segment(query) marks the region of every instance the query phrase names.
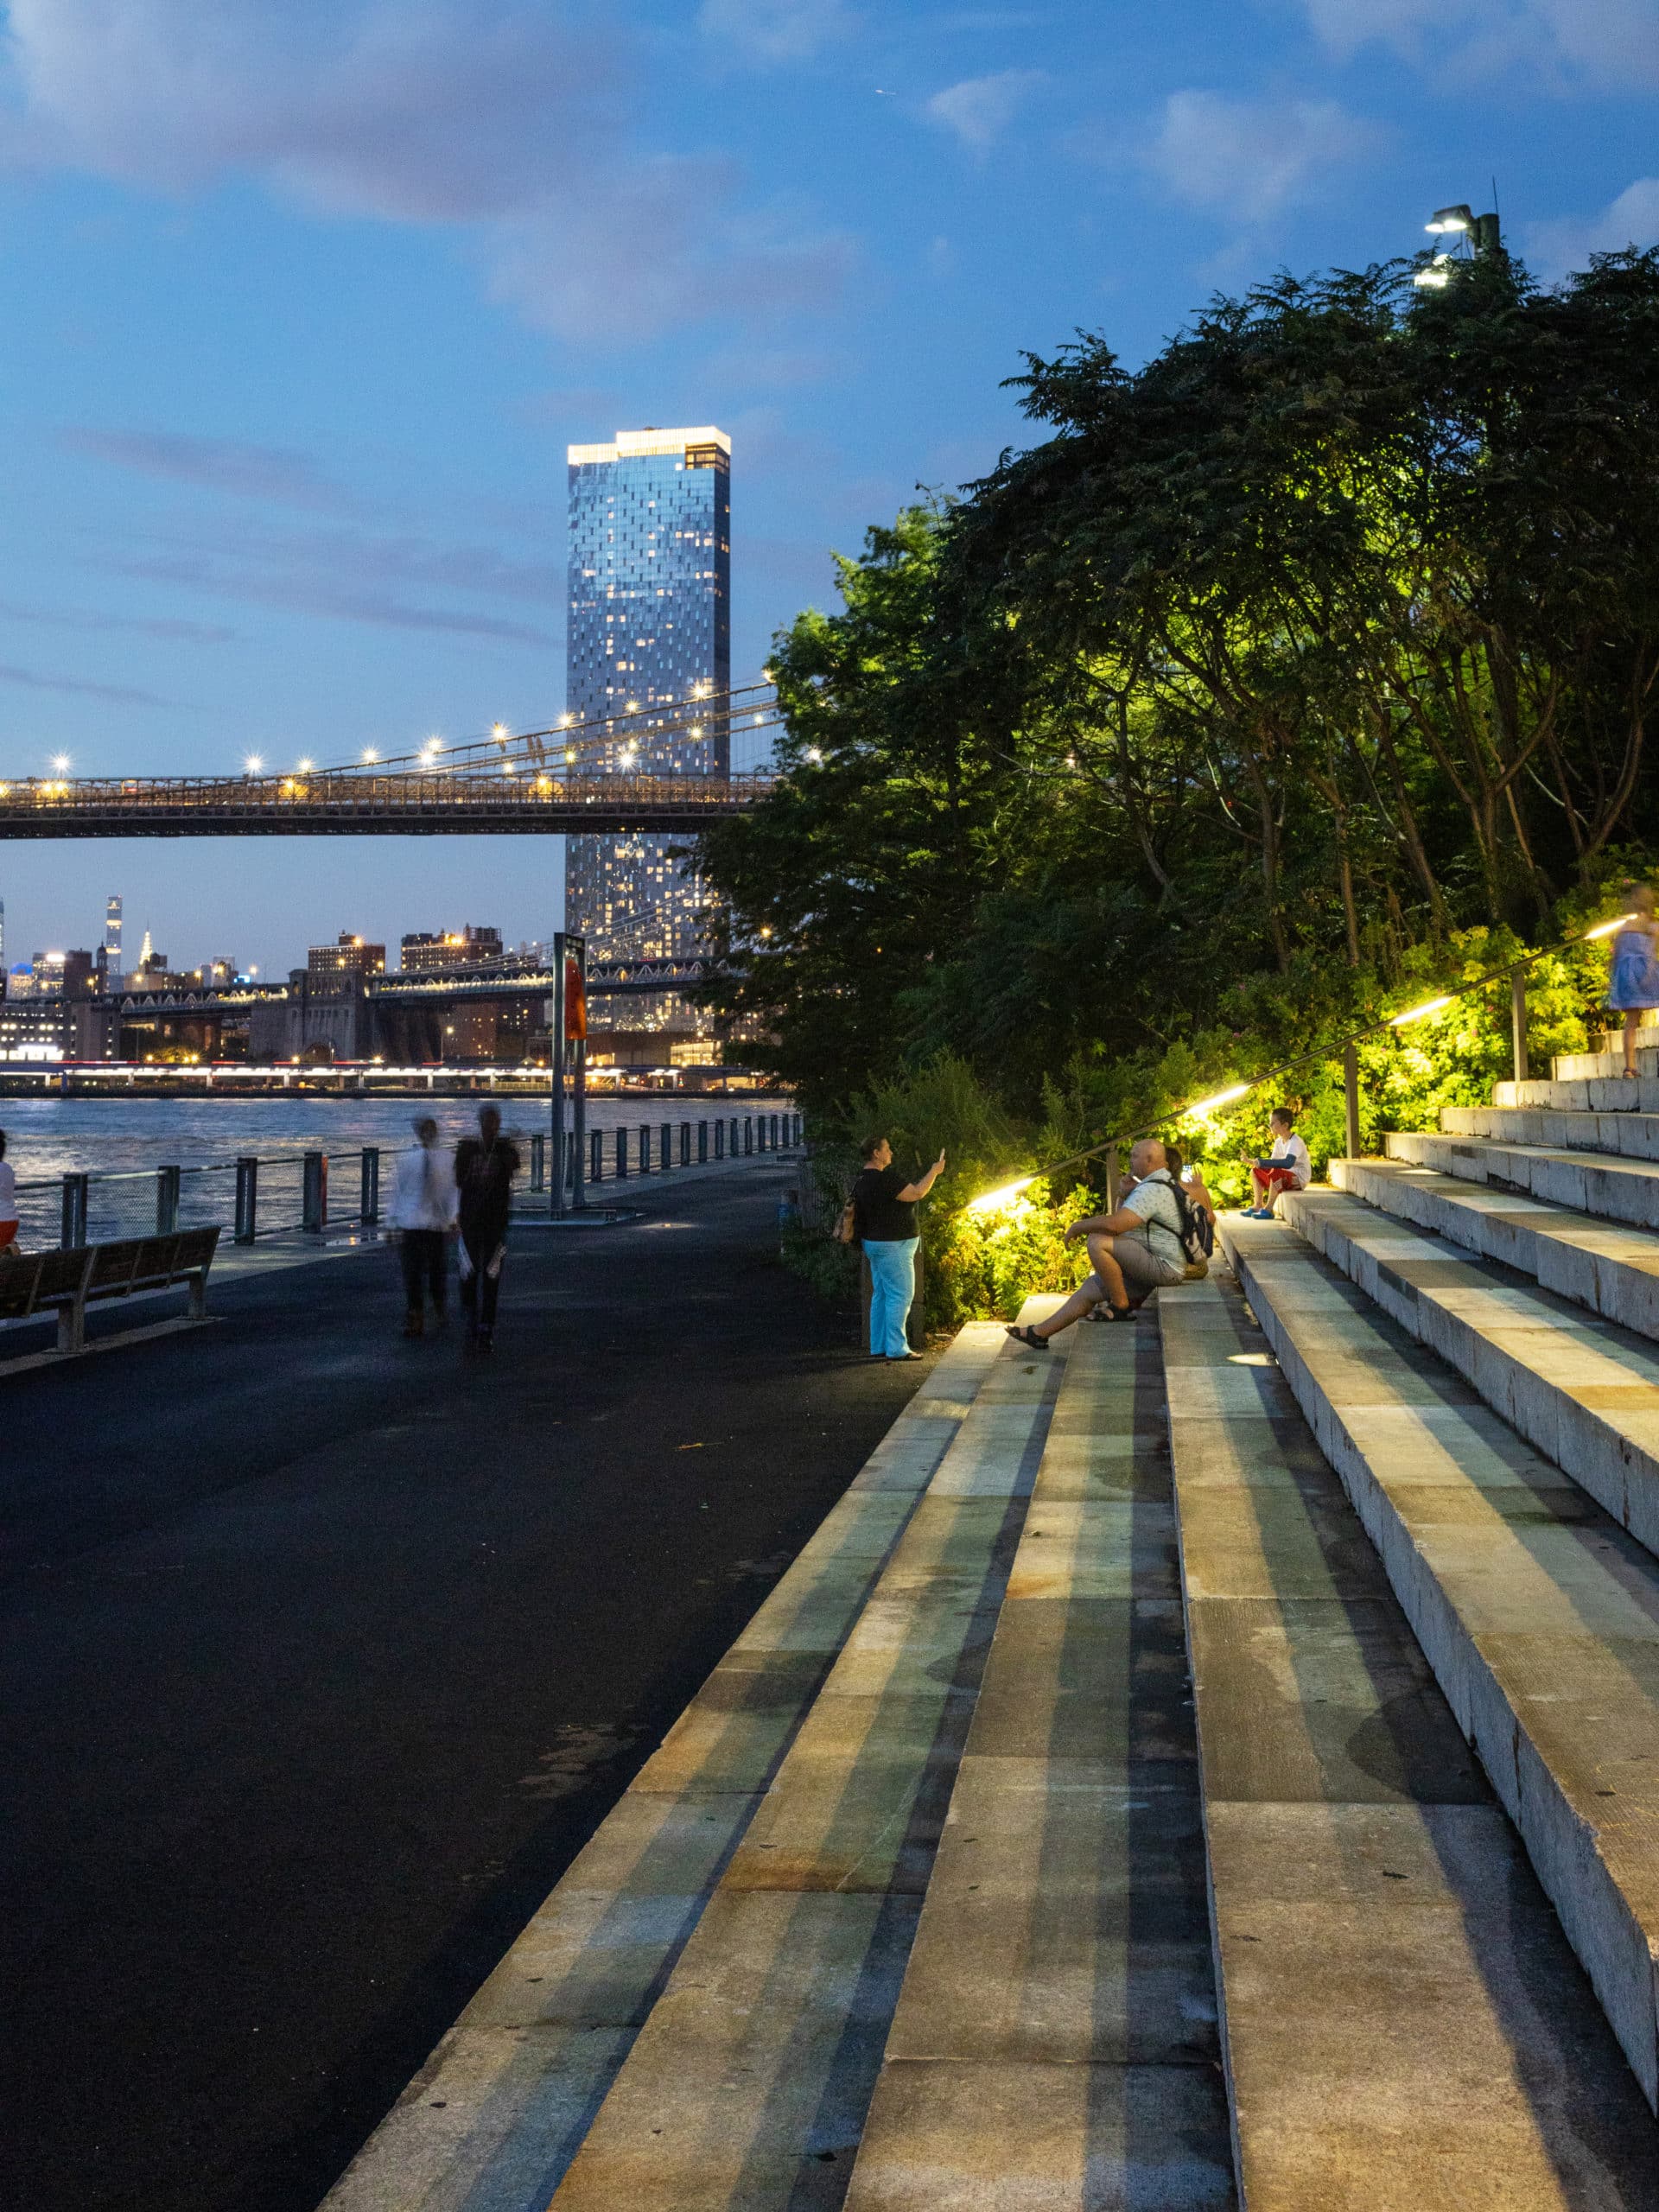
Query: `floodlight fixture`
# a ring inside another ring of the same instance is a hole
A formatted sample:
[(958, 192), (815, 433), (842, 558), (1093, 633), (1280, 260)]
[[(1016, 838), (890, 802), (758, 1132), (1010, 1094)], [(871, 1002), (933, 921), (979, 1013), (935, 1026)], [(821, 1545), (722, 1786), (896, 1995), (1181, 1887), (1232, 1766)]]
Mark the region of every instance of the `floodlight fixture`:
[(1426, 231), (1432, 234), (1467, 233), (1475, 231), (1476, 219), (1469, 205), (1465, 202), (1439, 209), (1425, 225)]

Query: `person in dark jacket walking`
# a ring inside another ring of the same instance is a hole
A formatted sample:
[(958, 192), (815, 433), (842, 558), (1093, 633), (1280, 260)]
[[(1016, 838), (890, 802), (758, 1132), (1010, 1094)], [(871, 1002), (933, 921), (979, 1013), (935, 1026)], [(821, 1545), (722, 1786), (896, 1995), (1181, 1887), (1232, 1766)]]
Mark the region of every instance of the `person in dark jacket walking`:
[(461, 1294), (467, 1321), (467, 1350), (487, 1354), (493, 1344), (510, 1211), (512, 1181), (520, 1166), (518, 1149), (500, 1134), (500, 1115), (496, 1106), (488, 1103), (479, 1109), (479, 1136), (462, 1139), (455, 1153), (455, 1175), (459, 1207)]

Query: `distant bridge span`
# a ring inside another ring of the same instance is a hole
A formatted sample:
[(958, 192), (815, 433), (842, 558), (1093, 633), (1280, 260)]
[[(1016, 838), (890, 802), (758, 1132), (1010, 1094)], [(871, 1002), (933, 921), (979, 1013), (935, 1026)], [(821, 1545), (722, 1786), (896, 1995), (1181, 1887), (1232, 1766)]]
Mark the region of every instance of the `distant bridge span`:
[[(730, 739), (774, 734), (784, 726), (770, 681), (721, 694), (700, 693), (681, 701), (627, 705), (600, 719), (516, 734), (499, 726), (490, 737), (446, 747), (435, 738), (416, 753), (382, 761), (371, 751), (353, 764), (319, 769), (308, 760), (289, 773), (270, 773), (253, 758), (241, 775), (216, 777), (0, 779), (0, 838), (72, 839), (143, 836), (500, 834), (693, 835), (714, 821), (739, 814), (770, 792), (777, 779), (770, 768), (729, 773), (723, 767)], [(708, 746), (710, 772), (687, 766)]]

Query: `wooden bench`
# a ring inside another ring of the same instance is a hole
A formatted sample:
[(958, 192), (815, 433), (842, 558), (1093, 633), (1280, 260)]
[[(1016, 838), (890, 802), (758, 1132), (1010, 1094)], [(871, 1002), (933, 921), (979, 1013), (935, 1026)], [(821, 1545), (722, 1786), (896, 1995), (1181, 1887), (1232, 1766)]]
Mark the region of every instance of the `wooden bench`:
[(0, 1320), (17, 1320), (56, 1313), (59, 1354), (74, 1354), (86, 1349), (85, 1323), (87, 1304), (185, 1284), (189, 1289), (188, 1319), (199, 1321), (206, 1318), (206, 1288), (219, 1234), (218, 1225), (32, 1255), (0, 1255)]

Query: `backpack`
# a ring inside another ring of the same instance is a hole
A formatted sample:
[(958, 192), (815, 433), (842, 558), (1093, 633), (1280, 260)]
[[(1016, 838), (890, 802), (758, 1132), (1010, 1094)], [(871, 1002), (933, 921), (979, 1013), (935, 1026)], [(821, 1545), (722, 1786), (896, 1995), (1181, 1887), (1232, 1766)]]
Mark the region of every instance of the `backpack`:
[[(1206, 1274), (1209, 1260), (1213, 1255), (1215, 1238), (1213, 1223), (1207, 1213), (1191, 1204), (1180, 1182), (1160, 1169), (1157, 1173), (1164, 1178), (1174, 1194), (1180, 1226), (1178, 1233), (1186, 1264), (1189, 1280), (1200, 1280)], [(1148, 1224), (1147, 1243), (1151, 1249), (1150, 1228)]]

